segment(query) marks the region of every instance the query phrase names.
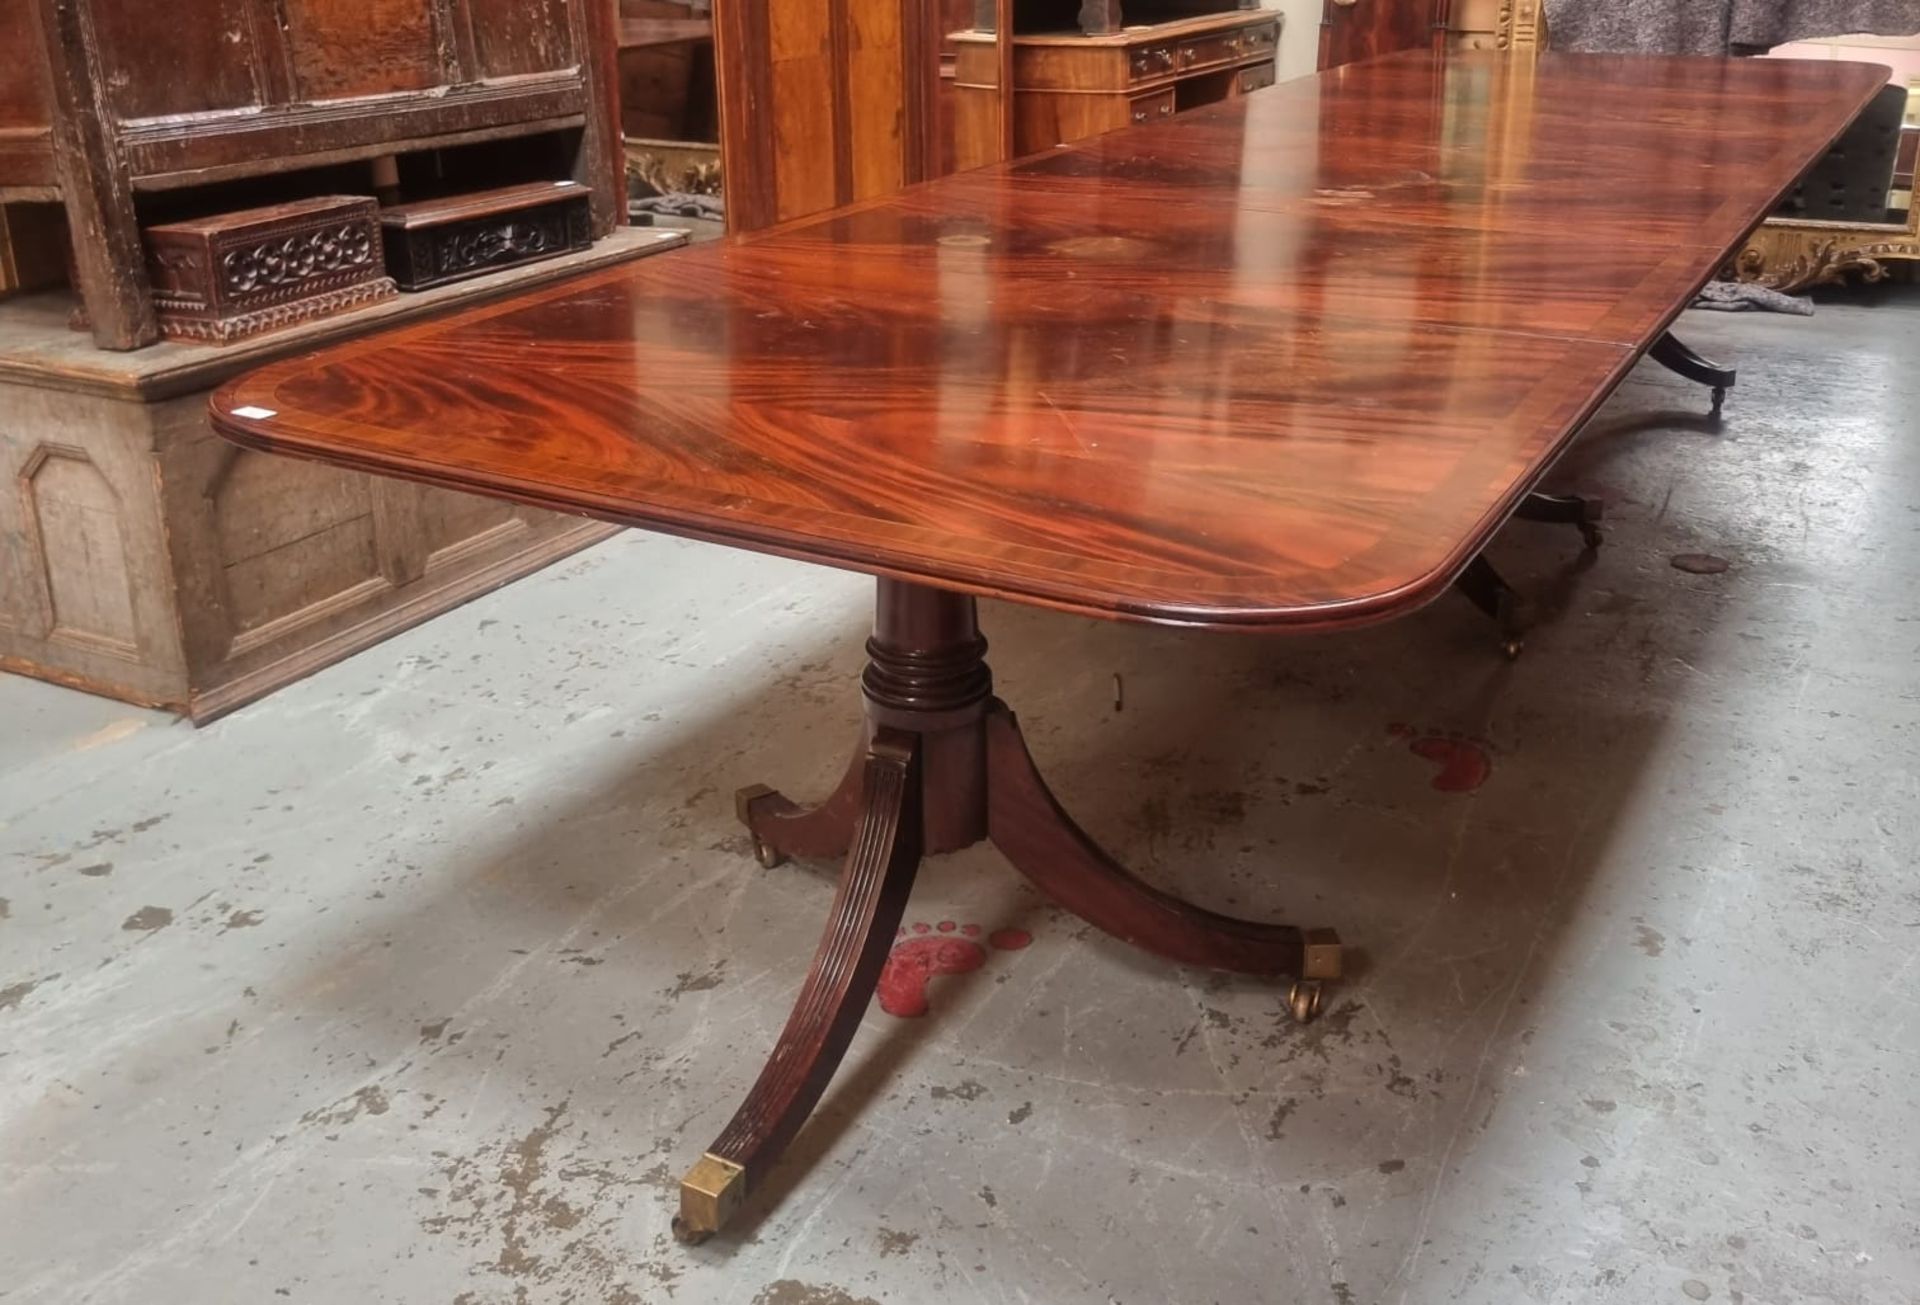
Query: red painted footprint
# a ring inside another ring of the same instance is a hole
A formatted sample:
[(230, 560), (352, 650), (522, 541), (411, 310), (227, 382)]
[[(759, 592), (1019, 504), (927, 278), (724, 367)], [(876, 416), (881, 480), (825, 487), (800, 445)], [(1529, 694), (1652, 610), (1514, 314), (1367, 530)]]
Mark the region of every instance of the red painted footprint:
[[(948, 919), (933, 925), (918, 922), (899, 930), (899, 938), (889, 955), (878, 984), (878, 998), (883, 1011), (900, 1018), (918, 1018), (928, 1013), (927, 989), (932, 977), (970, 973), (984, 966), (988, 953), (978, 940), (983, 932), (978, 924), (959, 925)], [(996, 950), (1013, 951), (1029, 946), (1032, 934), (1020, 929), (999, 929), (986, 936), (986, 944)]]
[(1472, 792), (1481, 786), (1491, 775), (1491, 759), (1484, 743), (1456, 732), (1422, 731), (1406, 724), (1397, 723), (1387, 726), (1389, 735), (1408, 739), (1409, 752), (1437, 764), (1438, 769), (1432, 780), (1432, 787), (1440, 791), (1454, 793)]

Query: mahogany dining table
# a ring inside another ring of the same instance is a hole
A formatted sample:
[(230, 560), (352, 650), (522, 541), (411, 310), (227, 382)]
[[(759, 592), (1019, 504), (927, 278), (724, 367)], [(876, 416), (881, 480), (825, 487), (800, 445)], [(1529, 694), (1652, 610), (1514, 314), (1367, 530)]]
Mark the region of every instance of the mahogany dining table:
[(835, 792), (812, 808), (756, 787), (738, 805), (761, 859), (845, 857), (822, 941), (775, 1048), (731, 1123), (683, 1179), (677, 1229), (686, 1241), (711, 1236), (760, 1182), (823, 1093), (867, 1008), (922, 857), (989, 840), (1051, 900), (1100, 929), (1176, 963), (1290, 980), (1293, 1013), (1309, 1019), (1343, 955), (1334, 931), (1228, 918), (1161, 892), (1114, 862), (1055, 801), (992, 684), (975, 610), (981, 595), (1108, 619), (1274, 634), (1344, 630), (1409, 614), (1455, 583), (1643, 353), (1689, 363), (1667, 326), (1887, 80), (1885, 68), (1842, 62), (1417, 52), (1341, 68), (1161, 122), (941, 180), (808, 220), (630, 264), (272, 364), (225, 386), (211, 401), (214, 427), (238, 444), (871, 574), (879, 580), (863, 690), (866, 739)]

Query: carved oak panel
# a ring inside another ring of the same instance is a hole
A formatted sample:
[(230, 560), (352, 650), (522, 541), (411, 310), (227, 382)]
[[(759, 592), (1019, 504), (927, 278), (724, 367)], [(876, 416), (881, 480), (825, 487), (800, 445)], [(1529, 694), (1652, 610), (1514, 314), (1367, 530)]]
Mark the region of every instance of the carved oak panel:
[(297, 465), (253, 454), (234, 460), (212, 489), (211, 498), (224, 577), (230, 629), (239, 634), (305, 609), (379, 577), (369, 484), (365, 477), (315, 464)]
[(32, 537), (28, 546), (44, 565), (50, 639), (85, 645), (95, 650), (129, 658), (138, 655), (138, 638), (118, 496), (91, 458), (81, 449), (47, 445), (29, 460), (23, 477), (31, 512)]
[(431, 8), (420, 0), (284, 0), (295, 84), (300, 99), (313, 100), (424, 89), (444, 81)]
[(471, 15), (478, 77), (494, 78), (558, 70), (579, 62), (577, 35), (573, 28), (565, 0), (466, 0)]
[(98, 46), (105, 100), (115, 116), (123, 120), (220, 111), (255, 106), (264, 101), (251, 69), (259, 54), (255, 7), (249, 0), (183, 0), (122, 3), (93, 3), (85, 6)]

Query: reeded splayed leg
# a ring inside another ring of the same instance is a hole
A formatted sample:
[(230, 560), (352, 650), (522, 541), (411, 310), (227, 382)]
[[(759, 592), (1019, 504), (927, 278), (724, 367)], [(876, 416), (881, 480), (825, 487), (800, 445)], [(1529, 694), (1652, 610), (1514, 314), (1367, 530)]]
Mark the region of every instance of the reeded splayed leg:
[(1297, 977), (1289, 1006), (1302, 1021), (1318, 1011), (1321, 981), (1341, 976), (1342, 948), (1335, 931), (1253, 922), (1205, 910), (1144, 883), (1115, 861), (1086, 834), (1062, 808), (1039, 773), (1010, 709), (996, 701), (987, 713), (989, 839), (1050, 900), (1116, 938), (1180, 964), (1256, 975)]
[(701, 1242), (722, 1227), (782, 1153), (819, 1100), (846, 1051), (873, 994), (907, 902), (921, 854), (921, 800), (917, 736), (883, 728), (870, 744), (863, 769), (864, 804), (822, 939), (805, 982), (770, 1058), (726, 1129), (682, 1181), (680, 1212), (673, 1225), (676, 1236), (686, 1242)]
[(1737, 383), (1737, 371), (1703, 358), (1668, 331), (1662, 335), (1648, 351), (1648, 356), (1664, 367), (1688, 380), (1712, 388), (1712, 416), (1720, 417), (1727, 392)]

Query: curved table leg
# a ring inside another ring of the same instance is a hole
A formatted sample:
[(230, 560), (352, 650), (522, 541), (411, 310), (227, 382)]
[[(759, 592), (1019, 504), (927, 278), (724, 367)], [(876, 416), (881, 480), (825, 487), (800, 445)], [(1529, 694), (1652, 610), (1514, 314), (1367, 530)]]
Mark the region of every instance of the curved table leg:
[(724, 1225), (785, 1148), (819, 1100), (848, 1047), (874, 991), (903, 914), (921, 856), (921, 799), (917, 736), (886, 729), (877, 732), (862, 766), (864, 798), (855, 839), (846, 861), (823, 938), (784, 1030), (749, 1094), (719, 1138), (683, 1179), (675, 1235), (686, 1243), (703, 1241)]
[(1055, 903), (1113, 936), (1177, 963), (1256, 975), (1298, 977), (1291, 1004), (1297, 1017), (1309, 1018), (1318, 1006), (1320, 981), (1340, 977), (1342, 948), (1334, 931), (1248, 921), (1204, 910), (1139, 880), (1109, 856), (1063, 810), (1040, 775), (1020, 733), (1014, 714), (996, 701), (985, 719), (988, 755), (988, 837), (1017, 869)]
[(1737, 371), (1705, 359), (1668, 331), (1658, 338), (1648, 352), (1648, 357), (1684, 378), (1712, 388), (1712, 416), (1720, 417), (1727, 391), (1737, 383)]
[(1599, 525), (1604, 513), (1604, 504), (1600, 498), (1577, 495), (1554, 495), (1536, 491), (1528, 493), (1514, 513), (1516, 519), (1553, 524), (1573, 524), (1579, 529), (1585, 546), (1589, 549), (1598, 549), (1604, 540)]
[(739, 790), (735, 796), (737, 816), (750, 832), (758, 860), (767, 868), (776, 867), (790, 857), (822, 859), (844, 856), (851, 845), (861, 810), (862, 782), (867, 762), (865, 751), (856, 752), (846, 773), (830, 796), (816, 806), (802, 807), (767, 786), (757, 785)]
[(1453, 587), (1499, 626), (1502, 653), (1510, 660), (1517, 660), (1524, 648), (1524, 622), (1521, 615), (1521, 601), (1518, 594), (1483, 554), (1475, 557), (1455, 580)]

